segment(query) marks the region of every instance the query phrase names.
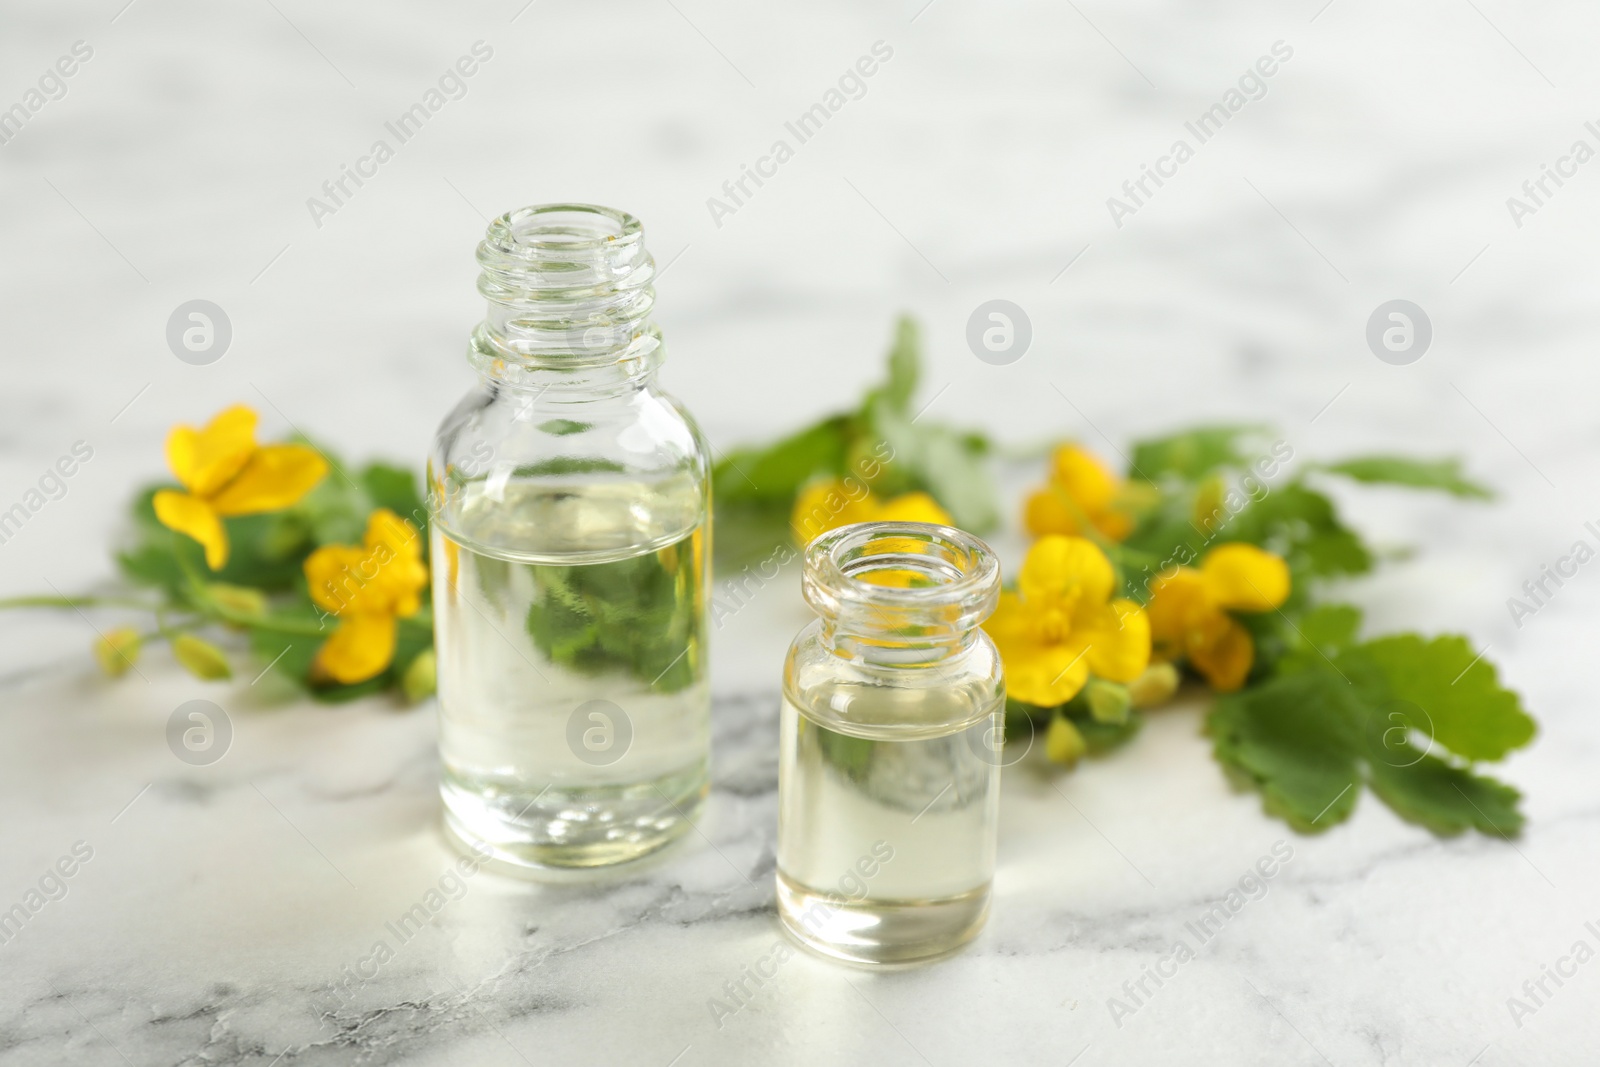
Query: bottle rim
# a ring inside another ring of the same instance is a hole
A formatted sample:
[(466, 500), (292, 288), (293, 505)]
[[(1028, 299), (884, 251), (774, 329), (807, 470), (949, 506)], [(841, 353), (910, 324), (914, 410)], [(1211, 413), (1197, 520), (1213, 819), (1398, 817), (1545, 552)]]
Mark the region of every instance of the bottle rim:
[(819, 615), (858, 631), (918, 629), (937, 629), (960, 633), (975, 628), (993, 613), (999, 597), (1001, 570), (997, 556), (982, 539), (952, 526), (927, 522), (859, 522), (825, 532), (810, 542), (805, 551), (802, 581), (803, 596)]
[(643, 229), (641, 221), (630, 213), (601, 205), (580, 203), (554, 203), (527, 206), (510, 210), (490, 222), (478, 258), (508, 256), (523, 260), (566, 259), (577, 253), (611, 252), (642, 243)]

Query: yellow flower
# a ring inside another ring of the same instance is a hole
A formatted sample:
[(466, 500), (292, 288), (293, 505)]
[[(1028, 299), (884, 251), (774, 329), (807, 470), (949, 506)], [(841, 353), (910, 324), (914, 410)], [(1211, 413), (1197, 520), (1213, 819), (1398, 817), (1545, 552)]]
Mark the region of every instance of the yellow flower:
[(882, 521), (920, 522), (953, 525), (953, 518), (926, 492), (907, 493), (885, 501), (875, 495), (860, 481), (831, 479), (810, 484), (798, 493), (791, 518), (791, 526), (796, 542), (803, 546), (828, 530), (857, 522)]
[(285, 508), (302, 499), (327, 473), (327, 463), (313, 448), (294, 444), (258, 446), (255, 441), (256, 413), (244, 405), (235, 405), (220, 413), (200, 431), (184, 424), (173, 428), (166, 439), (166, 454), (171, 470), (187, 491), (161, 490), (153, 497), (154, 512), (164, 525), (197, 541), (204, 547), (207, 566), (219, 571), (228, 561), (229, 543), (221, 518), (254, 514)]
[(362, 546), (326, 544), (305, 559), (304, 570), (313, 602), (339, 618), (339, 626), (317, 653), (312, 672), (350, 685), (373, 677), (388, 667), (395, 652), (397, 619), (413, 616), (420, 608), (420, 591), (429, 578), (417, 529), (389, 509), (378, 509), (370, 515)]
[(1048, 534), (1030, 549), (1019, 575), (1017, 592), (1002, 592), (997, 610), (984, 626), (1002, 654), (1008, 696), (1036, 706), (1055, 706), (1072, 699), (1087, 683), (1091, 675), (1124, 684), (1138, 678), (1148, 664), (1151, 650), (1149, 621), (1142, 607), (1130, 600), (1112, 597), (1116, 577), (1102, 549), (1084, 538)]
[(1074, 444), (1066, 444), (1057, 448), (1053, 456), (1049, 483), (1029, 496), (1025, 506), (1024, 522), (1033, 536), (1040, 537), (1050, 534), (1085, 535), (1084, 522), (1111, 541), (1122, 541), (1133, 529), (1128, 486), (1092, 454)]
[(1198, 570), (1183, 567), (1154, 581), (1148, 609), (1157, 657), (1164, 660), (1184, 658), (1218, 691), (1234, 691), (1242, 686), (1253, 664), (1254, 650), (1250, 634), (1229, 612), (1259, 613), (1280, 607), (1290, 592), (1290, 574), (1283, 559), (1247, 543), (1227, 543), (1209, 551)]

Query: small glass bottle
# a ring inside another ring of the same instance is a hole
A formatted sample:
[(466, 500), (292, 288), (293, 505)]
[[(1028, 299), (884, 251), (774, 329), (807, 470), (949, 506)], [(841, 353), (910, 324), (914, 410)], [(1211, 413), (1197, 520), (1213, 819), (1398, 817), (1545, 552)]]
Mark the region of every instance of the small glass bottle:
[(800, 943), (829, 956), (862, 963), (909, 963), (949, 954), (977, 934), (986, 918), (995, 863), (1004, 701), (1001, 659), (980, 625), (997, 604), (999, 563), (983, 541), (948, 526), (890, 522), (847, 525), (812, 540), (804, 555), (803, 596), (820, 617), (798, 635), (786, 660), (780, 730), (777, 892), (780, 921)]
[(591, 205), (546, 205), (515, 210), (493, 221), (476, 253), (489, 314), (471, 335), (468, 356), (481, 381), (441, 424), (428, 466), (443, 795), (447, 829), (464, 844), (516, 868), (583, 868), (622, 862), (651, 852), (685, 831), (707, 793), (710, 722), (707, 652), (709, 466), (706, 447), (690, 416), (655, 384), (664, 341), (651, 320), (655, 267), (636, 217)]

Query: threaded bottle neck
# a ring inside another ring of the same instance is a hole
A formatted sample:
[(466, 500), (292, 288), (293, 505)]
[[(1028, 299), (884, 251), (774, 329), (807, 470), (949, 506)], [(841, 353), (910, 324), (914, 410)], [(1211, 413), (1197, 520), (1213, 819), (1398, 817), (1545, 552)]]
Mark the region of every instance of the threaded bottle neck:
[(509, 212), (492, 221), (475, 254), (481, 269), (477, 287), (489, 303), (486, 318), (473, 333), (472, 359), (481, 371), (503, 380), (524, 376), (547, 377), (549, 371), (581, 373), (620, 364), (637, 373), (648, 373), (660, 362), (663, 342), (649, 320), (654, 304), (655, 262), (644, 245), (642, 224), (631, 214), (595, 205), (557, 204), (527, 207)]
[(807, 546), (802, 577), (803, 596), (822, 619), (824, 642), (841, 655), (884, 666), (929, 666), (971, 648), (982, 622), (993, 612), (999, 596), (1000, 566), (991, 549), (981, 540), (953, 527), (913, 522), (856, 523), (822, 534)]

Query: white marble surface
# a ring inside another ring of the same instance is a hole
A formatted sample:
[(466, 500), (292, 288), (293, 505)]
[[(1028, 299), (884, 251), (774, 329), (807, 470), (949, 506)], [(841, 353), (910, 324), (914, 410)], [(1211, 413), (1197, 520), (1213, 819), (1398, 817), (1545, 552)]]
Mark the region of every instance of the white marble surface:
[[(1128, 752), (1069, 776), (1008, 773), (995, 915), (972, 951), (927, 969), (877, 976), (797, 957), (718, 1028), (707, 1004), (778, 938), (771, 905), (776, 673), (784, 644), (803, 619), (792, 584), (776, 584), (718, 635), (716, 790), (702, 832), (664, 862), (605, 886), (540, 888), (483, 875), (341, 1005), (323, 995), (452, 862), (437, 834), (432, 712), (373, 701), (337, 710), (284, 701), (258, 685), (200, 686), (155, 655), (124, 682), (100, 681), (85, 656), (92, 621), (69, 614), (0, 617), (0, 909), (19, 901), (80, 840), (94, 855), (0, 952), (0, 1064), (833, 1063), (1592, 1064), (1600, 1046), (1600, 963), (1588, 963), (1519, 1027), (1505, 1002), (1600, 924), (1592, 662), (1600, 579), (1586, 570), (1518, 629), (1504, 602), (1596, 519), (1596, 172), (1585, 166), (1517, 228), (1504, 203), (1596, 119), (1592, 8), (1485, 1), (1109, 2), (743, 5), (724, 0), (348, 5), (103, 0), (6, 8), (0, 15), (0, 109), (81, 39), (94, 55), (1, 152), (0, 509), (81, 439), (95, 457), (0, 550), (0, 595), (100, 583), (128, 485), (158, 475), (164, 428), (241, 399), (261, 407), (269, 434), (303, 426), (352, 454), (420, 458), (438, 418), (468, 382), (462, 340), (479, 309), (470, 254), (486, 211), (573, 197), (636, 211), (664, 263), (659, 317), (673, 345), (664, 377), (723, 446), (824, 411), (874, 377), (893, 311), (912, 309), (928, 326), (930, 410), (1020, 442), (1075, 433), (1109, 451), (1140, 432), (1202, 418), (1270, 419), (1304, 458), (1387, 448), (1461, 454), (1504, 495), (1488, 508), (1356, 494), (1349, 505), (1380, 539), (1417, 545), (1421, 554), (1352, 590), (1378, 628), (1460, 629), (1485, 644), (1542, 721), (1541, 738), (1502, 771), (1529, 794), (1522, 840), (1432, 839), (1366, 798), (1352, 821), (1316, 839), (1295, 838), (1222, 782), (1189, 706), (1158, 716)], [(494, 53), (454, 100), (320, 228), (304, 204), (479, 39)], [(1120, 229), (1104, 204), (1281, 39), (1294, 57)], [(1295, 851), (1267, 889), (1120, 1027), (1107, 1005), (1280, 839)], [(881, 39), (894, 56), (753, 198), (716, 226), (705, 203)], [(1032, 316), (1034, 349), (1010, 368), (980, 364), (961, 340), (968, 312), (992, 296), (1017, 301)], [(227, 707), (237, 732), (226, 759), (203, 769), (175, 761), (162, 736), (172, 708), (201, 695)], [(1437, 334), (1428, 356), (1407, 368), (1380, 364), (1362, 342), (1371, 309), (1396, 296), (1426, 307)], [(210, 367), (179, 363), (162, 338), (172, 308), (195, 297), (220, 303), (235, 328), (231, 350)]]

